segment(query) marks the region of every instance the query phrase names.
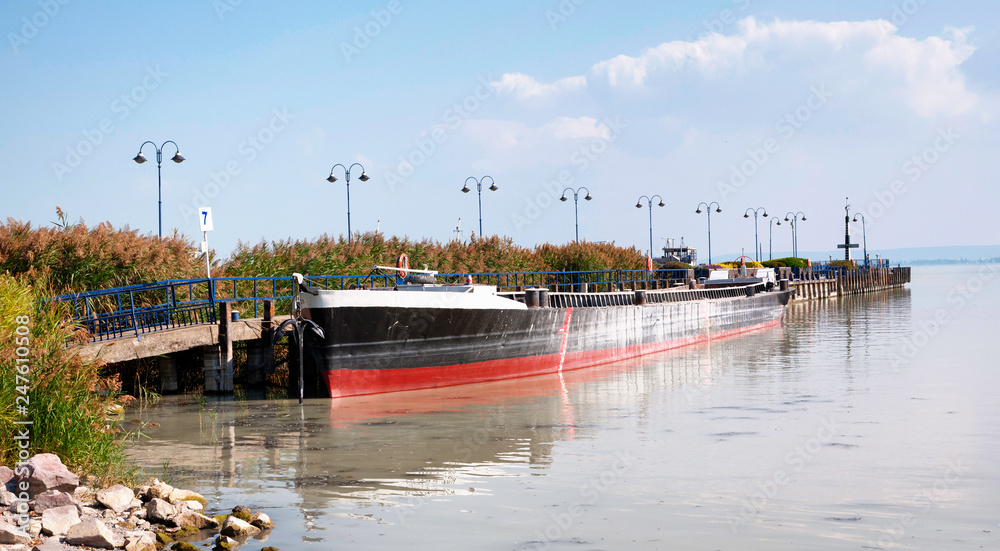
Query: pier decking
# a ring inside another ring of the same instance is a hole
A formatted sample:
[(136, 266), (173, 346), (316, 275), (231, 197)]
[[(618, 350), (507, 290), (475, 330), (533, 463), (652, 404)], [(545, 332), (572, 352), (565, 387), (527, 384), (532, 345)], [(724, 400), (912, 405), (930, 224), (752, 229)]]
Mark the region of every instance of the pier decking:
[(910, 267), (881, 267), (864, 270), (843, 270), (830, 275), (809, 269), (800, 272), (802, 278), (789, 283), (797, 291), (792, 300), (797, 301), (831, 298), (852, 294), (859, 294), (878, 291), (897, 287), (901, 287), (910, 282)]

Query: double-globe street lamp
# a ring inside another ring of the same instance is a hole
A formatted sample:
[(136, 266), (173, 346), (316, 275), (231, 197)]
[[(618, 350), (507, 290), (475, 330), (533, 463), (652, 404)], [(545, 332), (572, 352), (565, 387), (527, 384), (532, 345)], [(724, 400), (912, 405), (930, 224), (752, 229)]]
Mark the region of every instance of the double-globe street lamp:
[(714, 201), (710, 203), (701, 202), (698, 206), (696, 210), (696, 214), (700, 214), (702, 205), (706, 206), (706, 211), (708, 218), (708, 244), (709, 264), (712, 264), (711, 253), (711, 225), (710, 218), (712, 207), (712, 205), (715, 205), (717, 213), (721, 213), (721, 207), (718, 203)]
[(791, 212), (786, 213), (784, 220), (791, 223), (792, 241), (793, 257), (798, 258), (797, 237), (797, 225), (800, 215), (802, 221), (806, 221), (806, 216), (800, 211), (795, 213)]
[(475, 181), (477, 186), (477, 190), (479, 197), (479, 235), (481, 239), (483, 237), (482, 220), (482, 201), (481, 201), (483, 181), (489, 178), (491, 184), (488, 190), (496, 192), (498, 188), (491, 176), (486, 175), (479, 179), (470, 176), (466, 180), (461, 191), (464, 193), (468, 193), (471, 191), (467, 184), (471, 180)]
[(349, 243), (352, 243), (352, 238), (350, 218), (350, 195), (349, 190), (351, 174), (351, 170), (356, 166), (361, 167), (362, 173), (358, 179), (364, 183), (370, 179), (367, 175), (363, 166), (359, 163), (354, 163), (349, 167), (345, 167), (345, 165), (338, 163), (333, 166), (327, 179), (328, 182), (333, 183), (339, 180), (334, 173), (335, 168), (339, 166), (344, 170), (347, 192), (347, 212), (348, 234)]
[(176, 163), (182, 163), (185, 159), (179, 152), (179, 146), (171, 140), (167, 140), (158, 148), (154, 142), (150, 141), (143, 142), (140, 146), (138, 154), (133, 159), (136, 163), (141, 164), (148, 160), (143, 156), (142, 149), (147, 144), (152, 144), (156, 152), (156, 157), (158, 173), (158, 230), (159, 238), (162, 239), (162, 202), (161, 185), (162, 181), (161, 174), (162, 150), (168, 143), (175, 145), (175, 155), (170, 159)]
[(772, 217), (769, 223), (769, 260), (773, 260), (773, 228), (775, 221), (780, 227), (781, 222), (778, 218)]
[(869, 262), (867, 252), (866, 239), (865, 222), (865, 218), (862, 213), (858, 213), (853, 217), (853, 222), (857, 222), (859, 216), (861, 217), (863, 232), (863, 246), (864, 264), (867, 269)]
[(579, 243), (579, 232), (578, 211), (579, 191), (586, 190), (587, 194), (584, 199), (587, 201), (593, 200), (588, 188), (584, 187), (581, 187), (575, 190), (569, 187), (568, 187), (563, 190), (560, 200), (565, 203), (568, 199), (565, 192), (572, 191), (575, 205), (575, 222), (576, 224), (575, 241)]
[(658, 207), (664, 207), (665, 205), (662, 199), (659, 195), (654, 195), (652, 198), (644, 195), (637, 200), (636, 208), (641, 208), (643, 199), (647, 200), (649, 211), (649, 237), (650, 241), (649, 256), (651, 259), (653, 256), (652, 212), (653, 199), (659, 199)]
[(757, 209), (749, 208), (745, 211), (744, 218), (749, 218), (749, 214), (752, 212), (754, 217), (755, 235), (755, 260), (759, 262), (760, 258), (759, 250), (760, 246), (759, 242), (757, 222), (758, 214), (762, 212), (764, 218), (768, 217), (765, 207), (758, 207)]

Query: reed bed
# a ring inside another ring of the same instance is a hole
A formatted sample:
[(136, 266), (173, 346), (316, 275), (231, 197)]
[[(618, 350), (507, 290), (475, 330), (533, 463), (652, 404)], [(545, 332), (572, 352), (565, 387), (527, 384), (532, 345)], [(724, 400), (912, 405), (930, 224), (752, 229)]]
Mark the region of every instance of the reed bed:
[(297, 272), (309, 275), (365, 275), (376, 265), (394, 266), (399, 255), (406, 252), (411, 268), (428, 267), (441, 273), (469, 273), (579, 271), (625, 269), (642, 269), (645, 265), (644, 255), (635, 248), (622, 248), (611, 244), (575, 243), (564, 245), (543, 244), (530, 249), (516, 244), (508, 237), (477, 238), (465, 243), (455, 240), (443, 243), (427, 239), (416, 241), (408, 238), (388, 237), (378, 233), (359, 234), (350, 244), (343, 236), (336, 238), (324, 235), (314, 240), (291, 240), (264, 242), (253, 245), (240, 243), (229, 259), (222, 263), (222, 272), (228, 276), (282, 276)]

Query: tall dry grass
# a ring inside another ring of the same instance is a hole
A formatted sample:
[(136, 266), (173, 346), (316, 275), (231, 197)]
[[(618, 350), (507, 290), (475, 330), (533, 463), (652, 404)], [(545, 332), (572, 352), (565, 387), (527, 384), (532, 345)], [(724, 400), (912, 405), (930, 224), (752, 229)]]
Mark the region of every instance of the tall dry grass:
[(0, 224), (0, 273), (6, 272), (32, 282), (36, 288), (53, 295), (153, 282), (166, 279), (198, 277), (203, 265), (195, 254), (195, 245), (183, 235), (173, 235), (161, 239), (129, 229), (115, 229), (107, 222), (88, 227), (82, 220), (70, 224), (61, 210), (57, 209), (59, 220), (53, 227), (34, 227), (31, 223), (8, 218), (6, 224)]
[[(313, 240), (282, 240), (252, 244), (240, 243), (228, 258), (215, 261), (212, 273), (222, 276), (286, 276), (296, 272), (312, 275), (366, 275), (377, 265), (394, 265), (400, 253), (407, 253), (412, 268), (427, 266), (442, 273), (474, 273), (642, 269), (645, 265), (644, 255), (637, 249), (585, 242), (560, 245), (544, 244), (529, 248), (517, 244), (509, 237), (476, 238), (467, 242), (389, 237), (379, 233), (366, 233), (349, 242), (343, 237), (322, 236)], [(54, 295), (174, 279), (197, 278), (203, 274), (204, 258), (189, 237), (175, 234), (161, 239), (129, 229), (115, 229), (108, 222), (89, 227), (81, 220), (70, 224), (61, 210), (57, 210), (60, 221), (51, 227), (42, 227), (10, 218), (0, 226), (0, 270), (30, 282), (38, 289)]]
[(618, 247), (610, 244), (578, 243), (564, 245), (542, 244), (531, 249), (515, 244), (511, 238), (494, 236), (463, 242), (454, 240), (443, 243), (426, 239), (418, 241), (366, 232), (349, 243), (343, 237), (335, 239), (325, 235), (313, 241), (291, 240), (264, 242), (253, 245), (240, 243), (229, 259), (222, 265), (223, 273), (230, 276), (283, 276), (295, 272), (311, 275), (348, 275), (367, 274), (376, 265), (394, 265), (399, 254), (406, 253), (412, 268), (427, 266), (442, 273), (473, 273), (644, 269), (646, 259), (638, 249)]

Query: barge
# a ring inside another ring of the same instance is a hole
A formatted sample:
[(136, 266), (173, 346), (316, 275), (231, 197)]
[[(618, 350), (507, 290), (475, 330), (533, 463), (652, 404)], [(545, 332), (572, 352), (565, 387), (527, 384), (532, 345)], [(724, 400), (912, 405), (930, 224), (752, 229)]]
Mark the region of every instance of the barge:
[(332, 398), (451, 386), (562, 372), (594, 366), (780, 324), (792, 291), (757, 282), (721, 288), (674, 288), (659, 290), (626, 290), (588, 293), (552, 292), (546, 288), (504, 293), (491, 285), (443, 285), (434, 283), (433, 274), (398, 278), (395, 288), (327, 290), (309, 285), (303, 276), (295, 273), (299, 313), (322, 329), (322, 334), (308, 332), (303, 340), (307, 355), (314, 360)]

